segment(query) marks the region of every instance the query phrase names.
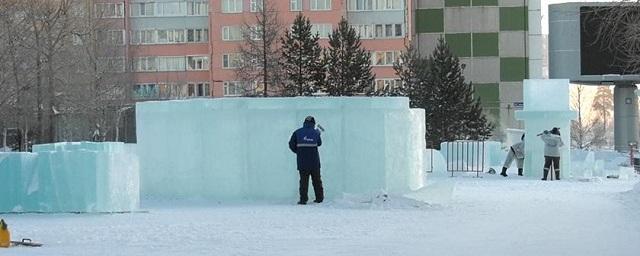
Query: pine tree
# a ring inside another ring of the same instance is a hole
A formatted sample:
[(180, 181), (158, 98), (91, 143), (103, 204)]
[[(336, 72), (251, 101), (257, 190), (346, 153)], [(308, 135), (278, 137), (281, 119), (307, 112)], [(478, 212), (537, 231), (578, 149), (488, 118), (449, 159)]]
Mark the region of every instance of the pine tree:
[(394, 70), (402, 82), (403, 86), (394, 90), (376, 93), (377, 95), (392, 96), (407, 96), (410, 100), (410, 107), (415, 108), (426, 108), (425, 101), (428, 88), (425, 85), (427, 75), (428, 63), (428, 59), (424, 57), (418, 52), (416, 48), (410, 45), (406, 47), (404, 52), (400, 55), (400, 61), (394, 63)]
[(325, 77), (324, 65), (321, 57), (322, 49), (318, 42), (319, 38), (318, 34), (313, 35), (311, 31), (312, 27), (308, 18), (299, 13), (291, 27), (291, 32), (287, 31), (281, 39), (282, 43), (282, 68), (288, 81), (283, 86), (283, 96), (308, 96), (322, 87)]
[(344, 17), (343, 17), (338, 26), (329, 37), (329, 48), (325, 51), (324, 58), (326, 62), (327, 77), (325, 89), (328, 94), (332, 96), (351, 96), (358, 93), (363, 93), (366, 89), (371, 87), (375, 78), (371, 71), (371, 64), (370, 53), (361, 47), (360, 37), (352, 27), (348, 23)]
[(470, 140), (486, 140), (490, 138), (495, 127), (493, 123), (489, 122), (483, 110), (480, 99), (479, 97), (474, 99), (473, 95), (474, 91), (472, 83), (468, 83), (467, 88), (461, 88), (464, 95), (462, 105), (467, 107), (463, 117), (466, 122), (465, 123), (463, 133), (464, 138)]
[(436, 47), (429, 59), (429, 66), (427, 74), (426, 86), (431, 88), (426, 92), (433, 95), (426, 95), (425, 105), (432, 106), (426, 112), (427, 140), (432, 142), (437, 146), (443, 141), (449, 141), (461, 139), (486, 139), (491, 136), (491, 132), (494, 127), (486, 118), (482, 110), (479, 98), (474, 99), (472, 84), (466, 83), (463, 74), (464, 66), (457, 57), (453, 55), (444, 39), (440, 38)]

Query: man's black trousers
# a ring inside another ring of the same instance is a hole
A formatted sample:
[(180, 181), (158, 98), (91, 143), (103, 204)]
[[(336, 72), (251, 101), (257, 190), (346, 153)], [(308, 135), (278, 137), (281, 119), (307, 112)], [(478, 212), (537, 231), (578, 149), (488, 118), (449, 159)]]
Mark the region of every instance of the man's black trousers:
[(315, 201), (322, 202), (324, 198), (323, 194), (323, 190), (320, 172), (319, 168), (318, 170), (299, 170), (300, 176), (300, 183), (299, 187), (300, 199), (301, 202), (308, 202), (308, 196), (309, 176), (311, 176), (312, 181), (315, 194)]

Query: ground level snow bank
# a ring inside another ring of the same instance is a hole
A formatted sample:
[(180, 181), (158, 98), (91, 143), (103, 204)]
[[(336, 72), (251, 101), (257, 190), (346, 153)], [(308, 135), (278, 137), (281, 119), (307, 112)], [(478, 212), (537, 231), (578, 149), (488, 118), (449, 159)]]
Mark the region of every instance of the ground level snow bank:
[[(558, 181), (549, 182), (515, 177), (486, 176), (482, 178), (458, 177), (433, 178), (425, 188), (411, 195), (415, 201), (391, 198), (391, 201), (413, 202), (424, 200), (430, 207), (403, 208), (413, 203), (401, 203), (399, 207), (353, 207), (338, 200), (298, 207), (295, 202), (224, 204), (202, 202), (196, 203), (142, 202), (148, 213), (105, 215), (2, 215), (8, 222), (15, 238), (30, 237), (47, 244), (42, 249), (19, 248), (0, 251), (4, 255), (273, 255), (517, 255), (521, 256), (556, 255), (593, 256), (597, 255), (636, 256), (640, 250), (640, 223), (636, 214), (640, 209), (639, 205), (627, 204), (619, 197), (632, 193), (638, 193), (637, 180), (602, 180), (594, 182)], [(348, 202), (360, 203), (360, 199), (372, 196), (368, 195), (342, 198)], [(435, 185), (440, 192), (428, 198)]]

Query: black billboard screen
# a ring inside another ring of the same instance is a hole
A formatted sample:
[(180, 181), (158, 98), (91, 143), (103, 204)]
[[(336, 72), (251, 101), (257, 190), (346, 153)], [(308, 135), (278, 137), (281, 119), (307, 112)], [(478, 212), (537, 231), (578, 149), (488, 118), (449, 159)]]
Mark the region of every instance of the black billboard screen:
[(601, 40), (598, 40), (598, 29), (602, 22), (602, 17), (608, 12), (612, 10), (611, 7), (602, 7), (584, 6), (580, 8), (580, 27), (581, 73), (583, 75), (625, 74), (624, 65), (616, 57), (616, 53), (612, 50), (604, 46)]

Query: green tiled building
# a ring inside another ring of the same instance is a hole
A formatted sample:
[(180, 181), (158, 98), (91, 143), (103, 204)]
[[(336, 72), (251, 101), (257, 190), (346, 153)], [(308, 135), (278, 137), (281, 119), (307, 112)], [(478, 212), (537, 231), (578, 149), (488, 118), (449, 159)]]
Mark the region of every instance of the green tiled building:
[[(540, 34), (539, 9), (540, 3), (526, 0), (416, 0), (414, 16), (414, 34), (413, 44), (425, 55), (431, 54), (437, 43), (438, 38), (443, 37), (455, 53), (466, 66), (464, 73), (467, 81), (473, 82), (475, 89), (491, 119), (497, 124), (500, 130), (506, 128), (522, 128), (522, 124), (514, 119), (514, 113), (522, 104), (522, 80), (529, 78), (541, 78), (541, 54), (541, 41), (536, 38)], [(534, 46), (529, 45), (533, 41)], [(536, 57), (532, 58), (533, 53)]]

